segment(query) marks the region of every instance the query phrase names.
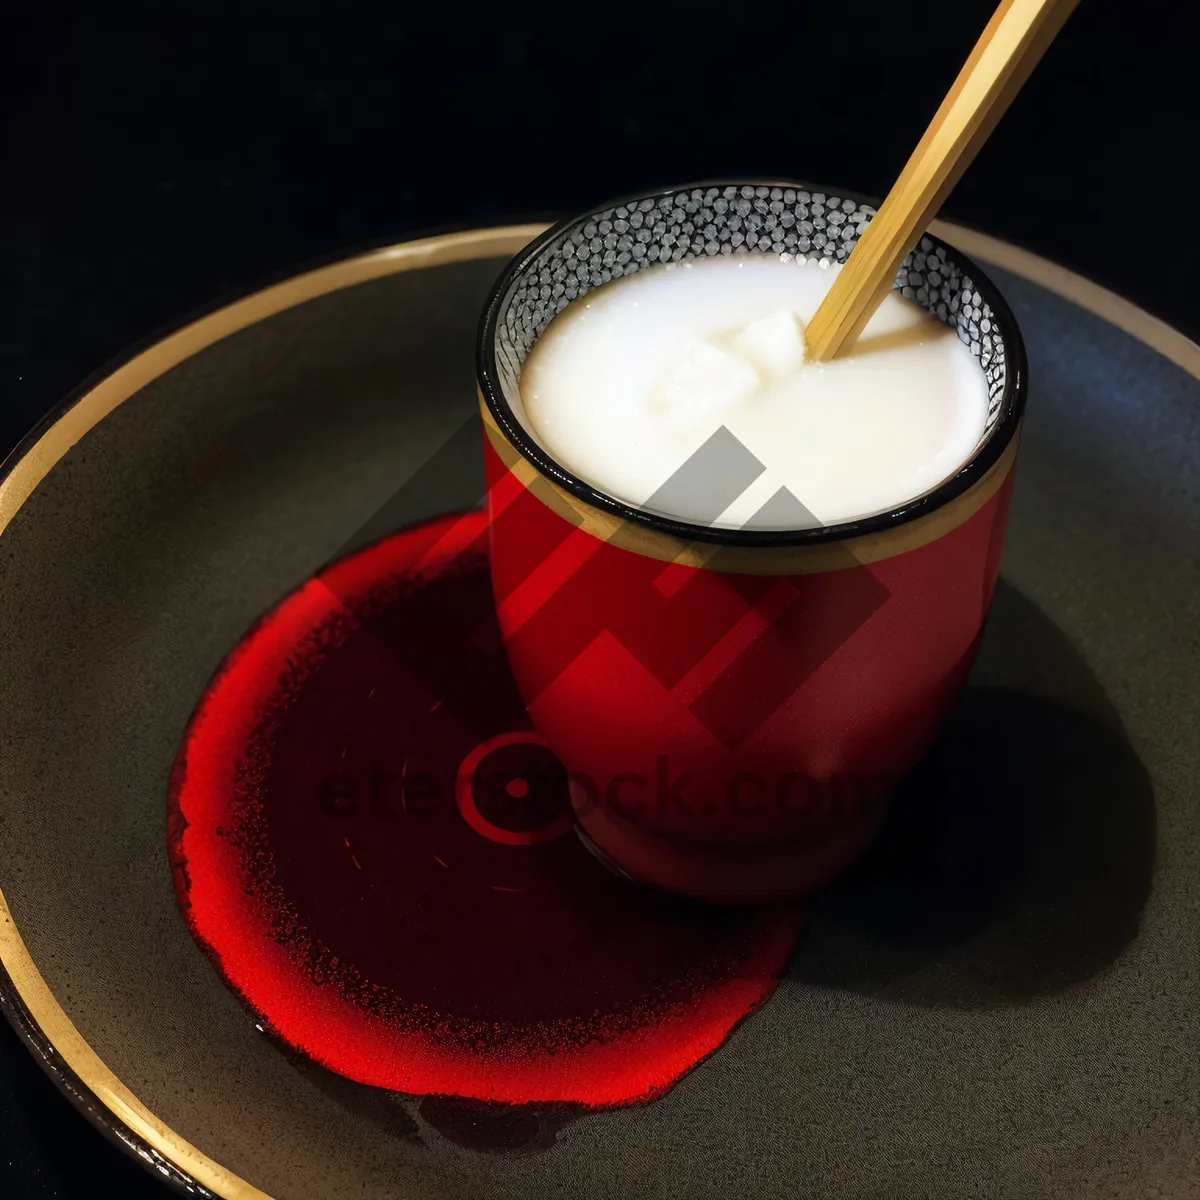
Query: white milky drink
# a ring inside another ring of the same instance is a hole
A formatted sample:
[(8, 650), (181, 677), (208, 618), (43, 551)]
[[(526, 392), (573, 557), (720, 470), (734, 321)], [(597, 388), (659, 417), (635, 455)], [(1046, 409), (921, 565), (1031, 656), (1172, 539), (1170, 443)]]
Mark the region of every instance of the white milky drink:
[(525, 363), (519, 385), (525, 427), (556, 461), (599, 491), (641, 507), (723, 425), (766, 469), (714, 522), (697, 494), (694, 511), (671, 511), (668, 516), (730, 528), (773, 528), (778, 517), (754, 517), (784, 487), (823, 525), (892, 510), (943, 482), (971, 456), (984, 431), (988, 397), (983, 371), (954, 331), (896, 292), (889, 293), (850, 352), (829, 364), (805, 363), (804, 330), (841, 267), (786, 261), (770, 256), (735, 256), (654, 266), (600, 287), (568, 306), (543, 332)]

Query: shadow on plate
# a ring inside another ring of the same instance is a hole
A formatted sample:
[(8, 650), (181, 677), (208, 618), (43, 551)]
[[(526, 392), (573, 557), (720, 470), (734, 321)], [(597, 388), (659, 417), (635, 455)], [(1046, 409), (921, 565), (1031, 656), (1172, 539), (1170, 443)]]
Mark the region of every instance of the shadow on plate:
[(276, 1042), (295, 1068), (336, 1103), (394, 1136), (419, 1146), (427, 1145), (428, 1129), (436, 1130), (441, 1137), (462, 1148), (478, 1152), (508, 1156), (536, 1153), (553, 1147), (559, 1131), (589, 1111), (582, 1105), (566, 1103), (526, 1104), (500, 1104), (446, 1095), (412, 1096), (362, 1084), (335, 1073), (293, 1051), (286, 1043)]
[(1064, 635), (1027, 598), (1001, 582), (974, 678), (931, 753), (903, 784), (885, 833), (867, 858), (814, 900), (813, 927), (792, 961), (787, 977), (796, 982), (869, 994), (918, 1005), (987, 1006), (1057, 991), (1091, 977), (1113, 963), (1136, 935), (1154, 867), (1155, 817), (1150, 777), (1121, 732), (1120, 721), (1095, 677)]

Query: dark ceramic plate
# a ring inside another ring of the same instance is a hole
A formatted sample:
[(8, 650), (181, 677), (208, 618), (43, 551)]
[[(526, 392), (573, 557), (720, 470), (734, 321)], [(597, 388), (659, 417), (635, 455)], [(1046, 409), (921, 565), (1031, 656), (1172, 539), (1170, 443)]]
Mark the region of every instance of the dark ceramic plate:
[[(166, 788), (188, 719), (216, 668), (253, 621), (332, 558), (401, 528), (476, 504), (480, 493), (478, 440), (456, 436), (474, 412), (473, 343), (478, 311), (501, 265), (537, 231), (526, 227), (449, 235), (334, 264), (217, 311), (144, 351), (79, 396), (9, 461), (0, 491), (0, 686), (5, 742), (0, 764), (0, 991), (9, 1017), (66, 1092), (97, 1123), (180, 1188), (230, 1197), (540, 1196), (1129, 1197), (1200, 1195), (1200, 981), (1195, 952), (1200, 895), (1199, 746), (1200, 349), (1140, 312), (1046, 262), (957, 228), (938, 232), (989, 266), (1023, 325), (1030, 355), (1031, 396), (1002, 583), (974, 680), (906, 811), (868, 862), (819, 898), (776, 993), (713, 1054), (657, 1100), (555, 1123), (542, 1112), (470, 1113), (355, 1083), (282, 1051), (220, 979), (181, 917), (166, 851)], [(418, 486), (400, 486), (433, 457)]]

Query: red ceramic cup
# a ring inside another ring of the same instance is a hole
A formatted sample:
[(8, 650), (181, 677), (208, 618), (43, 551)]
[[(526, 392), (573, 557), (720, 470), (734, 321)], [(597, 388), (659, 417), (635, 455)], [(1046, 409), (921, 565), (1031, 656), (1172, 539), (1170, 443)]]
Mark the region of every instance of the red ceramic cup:
[(483, 317), (479, 361), (494, 591), (507, 656), (536, 730), (561, 758), (570, 776), (577, 820), (591, 847), (633, 878), (702, 899), (739, 904), (803, 893), (829, 878), (864, 849), (883, 824), (891, 787), (928, 749), (972, 666), (996, 580), (1027, 386), (1024, 350), (1011, 310), (979, 268), (936, 238), (925, 237), (900, 270), (896, 286), (957, 331), (976, 356), (990, 388), (986, 431), (968, 462), (940, 485), (895, 510), (836, 525), (774, 530), (733, 530), (684, 522), (610, 498), (560, 466), (525, 427), (519, 389), (520, 369), (535, 340), (557, 313), (592, 287), (658, 262), (729, 253), (787, 255), (843, 261), (875, 209), (858, 199), (794, 184), (704, 184), (615, 202), (554, 228), (525, 249), (501, 275)]

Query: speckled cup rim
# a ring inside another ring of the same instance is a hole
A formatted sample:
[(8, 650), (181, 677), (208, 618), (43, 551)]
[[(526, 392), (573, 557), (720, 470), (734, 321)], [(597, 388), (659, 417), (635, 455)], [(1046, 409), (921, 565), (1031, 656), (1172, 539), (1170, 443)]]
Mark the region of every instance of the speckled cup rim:
[(765, 187), (819, 192), (877, 208), (880, 200), (851, 191), (792, 180), (742, 179), (707, 180), (621, 196), (559, 222), (526, 246), (505, 268), (491, 291), (481, 318), (477, 346), (478, 385), (486, 407), (508, 443), (543, 476), (592, 507), (628, 521), (686, 541), (750, 547), (788, 547), (838, 541), (892, 530), (935, 512), (979, 482), (998, 461), (1019, 428), (1027, 400), (1027, 357), (1017, 320), (995, 284), (971, 258), (929, 232), (923, 235), (969, 276), (974, 288), (991, 309), (1005, 349), (1006, 371), (999, 415), (972, 454), (954, 473), (933, 488), (887, 511), (826, 526), (796, 530), (729, 529), (691, 523), (649, 512), (606, 494), (565, 468), (532, 438), (511, 408), (500, 381), (497, 349), (502, 311), (507, 296), (527, 268), (545, 249), (571, 227), (618, 206), (627, 206), (695, 189)]

